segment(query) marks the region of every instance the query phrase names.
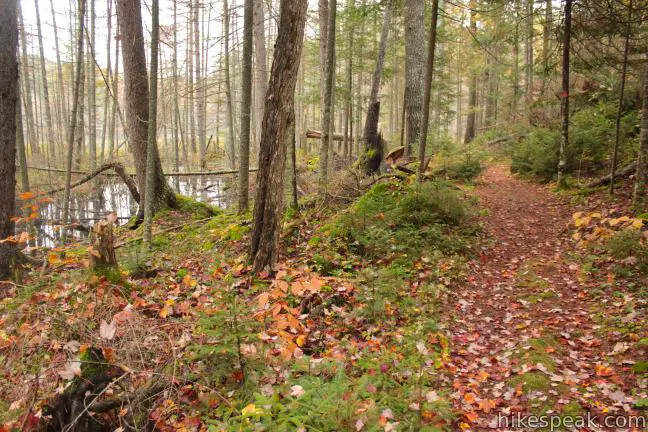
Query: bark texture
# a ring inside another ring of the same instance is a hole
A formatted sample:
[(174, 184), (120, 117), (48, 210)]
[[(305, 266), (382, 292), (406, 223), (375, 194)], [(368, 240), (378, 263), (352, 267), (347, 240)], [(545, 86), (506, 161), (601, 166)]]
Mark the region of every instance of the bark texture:
[(425, 52), (425, 0), (405, 0), (405, 91), (404, 96), (405, 112), (406, 156), (411, 154), (413, 145), (417, 142), (421, 131), (421, 124), (423, 104), (423, 78), (426, 59)]
[(256, 273), (274, 265), (278, 259), (284, 190), (283, 186), (286, 154), (286, 145), (291, 123), (291, 112), (294, 106), (294, 95), (302, 48), (307, 6), (307, 0), (281, 0), (280, 19), (275, 51), (263, 120), (256, 196), (254, 212), (254, 227), (251, 238), (250, 260), (253, 264), (253, 269)]
[(645, 57), (645, 61), (643, 83), (643, 99), (641, 115), (640, 147), (637, 161), (636, 180), (633, 199), (634, 205), (636, 209), (639, 213), (646, 211), (646, 186), (648, 182), (648, 53)]
[(566, 148), (569, 142), (569, 117), (570, 67), (570, 51), (571, 29), (571, 20), (572, 0), (565, 0), (564, 15), (564, 35), (562, 57), (562, 82), (561, 105), (562, 127), (559, 153), (558, 176), (558, 187), (565, 186), (564, 172), (566, 165)]
[(333, 105), (335, 73), (335, 26), (336, 18), (337, 0), (330, 0), (329, 4), (328, 17), (327, 43), (325, 51), (326, 55), (326, 60), (324, 64), (324, 74), (325, 78), (324, 87), (323, 110), (321, 126), (322, 132), (320, 147), (319, 185), (318, 190), (321, 200), (326, 197), (328, 182), (329, 157), (331, 129)]
[(378, 173), (383, 153), (383, 141), (381, 136), (378, 132), (378, 125), (380, 110), (380, 102), (378, 99), (378, 95), (381, 83), (386, 48), (393, 7), (393, 0), (389, 0), (386, 6), (378, 53), (378, 57), (374, 72), (368, 110), (366, 117), (363, 138), (365, 151), (361, 158), (360, 163), (366, 175)]
[(261, 126), (263, 117), (265, 101), (268, 83), (267, 57), (265, 38), (265, 20), (264, 5), (263, 0), (253, 0), (254, 4), (254, 44), (255, 66), (255, 139), (254, 148), (258, 149), (258, 145), (261, 137)]
[[(117, 0), (117, 7), (118, 17), (121, 29), (125, 88), (127, 117), (126, 126), (131, 148), (133, 155), (140, 195), (143, 202), (148, 195), (155, 199), (154, 206), (155, 210), (165, 205), (173, 207), (176, 203), (174, 194), (166, 183), (157, 150), (154, 160), (155, 174), (155, 191), (150, 196), (146, 192), (147, 150), (149, 111), (148, 101), (149, 97), (142, 25), (140, 0)], [(143, 218), (144, 203), (140, 203), (140, 208), (138, 215)]]
[(438, 0), (433, 0), (431, 24), (428, 46), (428, 58), (426, 71), (423, 115), (423, 118), (419, 140), (419, 165), (417, 173), (417, 180), (420, 184), (427, 166), (425, 159), (427, 132), (428, 130), (431, 92), (434, 67), (437, 34), (438, 12), (439, 7)]
[(250, 144), (251, 126), (252, 84), (253, 18), (253, 0), (245, 0), (244, 7), (244, 29), (243, 52), (243, 67), (241, 85), (242, 98), (241, 103), (240, 131), (239, 166), (239, 212), (246, 212), (248, 208), (249, 178)]
[[(15, 214), (15, 176), (16, 166), (15, 162), (16, 146), (16, 107), (18, 100), (18, 65), (16, 53), (18, 39), (17, 18), (17, 0), (5, 0), (0, 3), (0, 198), (0, 239), (4, 239), (14, 234), (14, 225), (11, 219)], [(10, 274), (10, 266), (14, 252), (14, 246), (9, 242), (0, 243), (0, 280), (7, 278)]]
[[(468, 112), (464, 138), (464, 144), (469, 144), (475, 138), (476, 132), (476, 120), (477, 98), (477, 92), (478, 74), (472, 71), (470, 79), (468, 103)], [(476, 1), (471, 1), (470, 22), (470, 31), (476, 36), (477, 29), (476, 18), (476, 13), (475, 9), (476, 5)]]

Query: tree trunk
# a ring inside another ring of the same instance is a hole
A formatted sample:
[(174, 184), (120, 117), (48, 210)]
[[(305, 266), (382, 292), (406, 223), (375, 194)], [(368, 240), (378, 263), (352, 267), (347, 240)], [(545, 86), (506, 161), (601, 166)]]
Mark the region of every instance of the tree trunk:
[(562, 58), (562, 82), (561, 105), (562, 127), (562, 133), (559, 152), (558, 177), (558, 187), (562, 187), (566, 185), (564, 174), (566, 163), (566, 148), (569, 143), (569, 104), (570, 82), (570, 49), (571, 27), (571, 22), (572, 0), (565, 0), (564, 17), (564, 34)]
[(526, 32), (525, 55), (525, 95), (527, 112), (529, 113), (533, 98), (532, 96), (533, 88), (533, 19), (534, 15), (533, 0), (527, 0)]
[(648, 210), (646, 204), (646, 185), (648, 182), (648, 53), (645, 58), (643, 82), (643, 99), (641, 115), (640, 147), (637, 160), (636, 179), (633, 197), (633, 204), (636, 212), (640, 214)]
[(327, 57), (326, 53), (328, 45), (329, 13), (328, 15), (329, 7), (329, 0), (319, 0), (318, 6), (319, 28), (320, 33), (319, 44), (320, 68), (320, 123), (322, 122), (322, 118), (324, 114), (324, 104), (326, 85), (326, 71)]
[(56, 20), (56, 15), (53, 0), (50, 0), (50, 5), (52, 13), (52, 23), (54, 35), (57, 69), (57, 79), (59, 99), (59, 108), (61, 125), (59, 125), (61, 130), (60, 134), (61, 150), (61, 155), (65, 152), (63, 143), (66, 132), (66, 128), (69, 122), (68, 111), (68, 105), (66, 99), (66, 94), (62, 69), (62, 64), (60, 54), (58, 36), (58, 30)]
[(128, 136), (133, 154), (138, 183), (144, 206), (140, 205), (138, 216), (142, 218), (147, 195), (153, 197), (154, 201), (153, 206), (154, 210), (166, 205), (173, 207), (176, 203), (175, 195), (166, 183), (157, 150), (152, 164), (155, 168), (155, 189), (153, 193), (147, 194), (146, 185), (149, 108), (148, 104), (149, 96), (144, 48), (140, 2), (139, 0), (117, 0), (117, 9), (123, 43), (124, 82), (126, 99)]
[(566, 186), (565, 175), (565, 168), (567, 164), (565, 150), (569, 144), (569, 59), (571, 36), (571, 14), (572, 0), (565, 0), (565, 24), (563, 40), (562, 69), (562, 87), (560, 110), (562, 118), (562, 134), (560, 142), (560, 150), (558, 162), (558, 187)]
[[(63, 225), (68, 223), (69, 214), (71, 183), (71, 176), (77, 119), (78, 115), (78, 109), (82, 80), (82, 68), (83, 70), (82, 56), (84, 44), (84, 40), (83, 36), (84, 32), (85, 14), (85, 0), (78, 0), (78, 8), (77, 12), (78, 18), (77, 42), (76, 70), (72, 103), (72, 108), (67, 140), (67, 154), (66, 158), (67, 168), (65, 186), (63, 210)], [(62, 233), (62, 239), (65, 243), (66, 233), (65, 228)]]
[(50, 157), (54, 160), (56, 153), (57, 141), (55, 138), (54, 130), (50, 105), (49, 92), (45, 59), (39, 7), (38, 0), (34, 0), (35, 4), (37, 28), (37, 32), (39, 44), (40, 64), (41, 75), (43, 90), (43, 100), (46, 124), (47, 129), (48, 149)]
[(296, 158), (296, 127), (295, 110), (292, 111), (287, 140), (287, 152), (286, 175), (288, 179), (285, 185), (287, 205), (293, 209), (298, 209), (297, 173)]
[(200, 167), (206, 169), (206, 152), (207, 148), (206, 135), (206, 125), (204, 105), (204, 96), (205, 92), (201, 74), (201, 50), (199, 24), (199, 20), (200, 4), (198, 0), (195, 0), (193, 11), (194, 37), (195, 72), (196, 100), (195, 106), (196, 110), (196, 116), (198, 132), (198, 143)]
[(434, 68), (438, 15), (438, 4), (439, 0), (433, 0), (432, 9), (432, 15), (428, 46), (428, 53), (423, 104), (423, 116), (419, 138), (419, 151), (418, 155), (419, 161), (419, 165), (417, 173), (417, 182), (421, 182), (427, 165), (425, 155), (427, 134), (429, 121), (430, 101)]
[(405, 156), (411, 155), (414, 143), (418, 142), (421, 131), (422, 109), (425, 109), (423, 102), (423, 78), (426, 59), (425, 50), (425, 0), (406, 0), (404, 8), (405, 18), (405, 92), (404, 96), (406, 125), (405, 130), (406, 137)]
[(230, 26), (230, 13), (228, 4), (228, 0), (223, 0), (223, 15), (224, 49), (224, 75), (227, 111), (227, 157), (229, 168), (233, 169), (236, 168), (236, 164), (234, 124), (234, 118), (232, 90), (230, 75), (230, 56), (229, 52)]
[(16, 143), (18, 159), (21, 169), (21, 187), (23, 192), (30, 191), (28, 171), (28, 166), (26, 152), (26, 148), (24, 138), (24, 134), (22, 114), (20, 96), (18, 96), (16, 106)]
[(354, 38), (355, 31), (352, 23), (351, 22), (351, 17), (355, 9), (355, 0), (347, 0), (347, 19), (349, 23), (347, 28), (348, 36), (348, 57), (346, 67), (347, 101), (345, 101), (344, 140), (344, 156), (351, 156), (351, 144), (353, 140), (353, 60)]
[[(119, 108), (119, 55), (120, 39), (118, 38), (115, 43), (115, 64), (112, 87), (112, 107), (109, 131), (109, 159), (112, 160), (115, 155), (115, 144), (117, 140), (117, 115)], [(120, 26), (118, 21), (116, 29), (116, 34), (120, 35)]]
[(88, 128), (89, 130), (88, 139), (90, 170), (96, 169), (97, 163), (96, 128), (96, 79), (94, 59), (95, 47), (95, 1), (90, 1), (90, 23), (89, 42), (89, 46), (87, 58), (87, 81), (88, 103)]
[(100, 163), (103, 163), (105, 159), (106, 140), (109, 127), (110, 105), (110, 91), (109, 86), (111, 85), (112, 75), (111, 52), (112, 26), (112, 0), (107, 0), (107, 19), (108, 35), (106, 43), (106, 66), (107, 68), (105, 85), (104, 104), (103, 102), (104, 107), (102, 131), (101, 147), (100, 154)]
[(272, 69), (263, 120), (256, 196), (254, 212), (254, 227), (251, 237), (250, 260), (253, 264), (253, 272), (259, 272), (276, 264), (279, 253), (279, 239), (283, 209), (283, 186), (286, 152), (286, 145), (292, 116), (289, 107), (294, 106), (294, 94), (302, 48), (308, 0), (281, 0), (280, 19)]
[(552, 0), (545, 0), (545, 16), (543, 32), (543, 64), (542, 87), (542, 96), (547, 92), (550, 69), (549, 62), (550, 58), (552, 23)]
[(152, 238), (152, 228), (154, 208), (154, 192), (156, 184), (156, 174), (155, 172), (157, 156), (157, 126), (158, 72), (159, 36), (159, 0), (152, 0), (151, 5), (151, 14), (152, 18), (151, 29), (151, 48), (149, 82), (149, 109), (147, 146), (146, 151), (147, 156), (146, 163), (146, 186), (144, 194), (144, 213), (143, 240), (146, 245), (151, 246)]
[(32, 88), (28, 63), (28, 56), (26, 36), (26, 30), (24, 24), (21, 8), (20, 0), (17, 4), (18, 15), (20, 22), (20, 42), (22, 54), (21, 61), (21, 69), (20, 73), (23, 78), (23, 87), (24, 93), (23, 97), (24, 101), (29, 142), (29, 147), (33, 156), (40, 154), (36, 132), (34, 110), (32, 103)]
[(330, 0), (328, 3), (328, 28), (326, 32), (327, 44), (325, 49), (326, 59), (324, 66), (325, 85), (322, 109), (323, 109), (321, 126), (322, 134), (320, 146), (319, 177), (318, 193), (321, 200), (326, 198), (328, 183), (329, 157), (331, 130), (334, 89), (336, 67), (335, 60), (335, 41), (336, 31), (335, 27), (337, 12), (337, 0)]
[(255, 111), (254, 115), (255, 119), (255, 141), (254, 146), (258, 154), (258, 149), (261, 133), (261, 126), (263, 115), (268, 82), (268, 74), (266, 57), (265, 28), (265, 17), (263, 0), (253, 0), (254, 4), (254, 34), (255, 72)]
[(518, 117), (518, 106), (520, 89), (519, 80), (519, 53), (520, 49), (519, 36), (520, 6), (520, 0), (515, 0), (515, 6), (514, 41), (513, 52), (514, 56), (513, 75), (513, 98), (511, 106), (511, 117), (514, 122)]
[(393, 0), (388, 0), (386, 7), (379, 45), (378, 52), (378, 57), (372, 81), (372, 86), (365, 123), (363, 138), (365, 148), (364, 153), (361, 157), (361, 165), (366, 174), (370, 175), (379, 171), (381, 161), (383, 152), (383, 142), (382, 138), (378, 132), (378, 125), (380, 110), (380, 102), (378, 99), (378, 95), (381, 83), (386, 48), (393, 7)]
[[(17, 16), (17, 0), (7, 0), (0, 3), (0, 198), (0, 239), (3, 240), (14, 235), (14, 225), (11, 218), (15, 216), (15, 176), (16, 166), (15, 162), (16, 148), (16, 109), (18, 102), (18, 87), (19, 79), (16, 53), (18, 41)], [(0, 281), (9, 277), (15, 250), (14, 245), (10, 242), (0, 242)]]
[[(471, 74), (470, 81), (468, 103), (468, 111), (467, 120), (464, 138), (464, 144), (467, 145), (472, 142), (476, 134), (476, 120), (477, 98), (477, 82), (478, 78), (476, 73), (472, 72)], [(470, 16), (470, 30), (476, 38), (477, 27), (476, 22), (476, 12), (475, 10), (476, 4), (475, 0), (470, 2), (471, 7)]]
[(620, 80), (620, 88), (619, 101), (615, 125), (615, 141), (613, 149), (613, 154), (611, 167), (609, 191), (610, 195), (614, 195), (614, 191), (615, 173), (617, 164), (620, 135), (621, 118), (623, 111), (623, 105), (626, 77), (631, 28), (632, 10), (632, 0), (630, 0), (628, 7), (628, 20), (626, 24), (622, 70)]
[(252, 66), (253, 32), (253, 0), (245, 0), (244, 7), (244, 29), (243, 52), (243, 67), (241, 85), (241, 114), (240, 121), (241, 125), (240, 136), (239, 159), (239, 212), (244, 214), (248, 209), (249, 177), (250, 143), (252, 92)]

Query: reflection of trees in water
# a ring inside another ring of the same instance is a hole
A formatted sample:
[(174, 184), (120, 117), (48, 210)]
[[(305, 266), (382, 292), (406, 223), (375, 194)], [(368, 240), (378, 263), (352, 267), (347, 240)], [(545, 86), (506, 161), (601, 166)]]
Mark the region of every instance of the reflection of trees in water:
[[(103, 219), (110, 212), (116, 212), (118, 217), (118, 223), (122, 223), (136, 213), (138, 205), (133, 199), (127, 187), (118, 179), (112, 177), (103, 179), (95, 183), (96, 187), (84, 192), (72, 191), (70, 203), (70, 209), (73, 220), (87, 226), (92, 225), (95, 221)], [(170, 178), (170, 182), (178, 193), (221, 208), (226, 208), (235, 205), (236, 193), (236, 175), (224, 176), (190, 176), (184, 177), (174, 176)], [(40, 209), (40, 217), (37, 227), (36, 238), (29, 246), (50, 247), (60, 242), (60, 230), (52, 225), (52, 221), (60, 221), (62, 216), (63, 202), (62, 194), (54, 195), (52, 203), (44, 204)], [(76, 239), (85, 237), (85, 233), (78, 231), (73, 231)]]

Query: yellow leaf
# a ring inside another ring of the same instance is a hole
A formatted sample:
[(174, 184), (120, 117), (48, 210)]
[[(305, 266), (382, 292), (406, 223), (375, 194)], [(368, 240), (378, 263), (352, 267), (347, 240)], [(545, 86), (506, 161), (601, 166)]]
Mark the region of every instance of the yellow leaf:
[(260, 408), (258, 408), (252, 403), (243, 408), (241, 412), (243, 416), (250, 416), (261, 415), (265, 412)]
[(306, 338), (305, 335), (299, 335), (296, 339), (296, 343), (299, 347), (303, 346), (304, 343)]
[(639, 229), (641, 229), (643, 226), (644, 222), (642, 219), (636, 218), (634, 218), (632, 223), (632, 227)]

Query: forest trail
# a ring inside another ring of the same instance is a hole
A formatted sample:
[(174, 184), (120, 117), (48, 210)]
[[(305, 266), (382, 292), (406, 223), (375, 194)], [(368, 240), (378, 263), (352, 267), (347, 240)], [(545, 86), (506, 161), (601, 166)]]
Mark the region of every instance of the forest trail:
[[(617, 357), (618, 364), (613, 366), (608, 354), (626, 347), (605, 339), (600, 326), (591, 319), (594, 312), (587, 285), (579, 276), (580, 266), (570, 260), (576, 257), (568, 228), (571, 217), (570, 205), (564, 202), (547, 187), (519, 180), (510, 175), (506, 166), (496, 164), (486, 171), (475, 191), (487, 213), (481, 218), (491, 242), (483, 246), (479, 258), (472, 262), (466, 287), (453, 294), (453, 315), (450, 331), (453, 346), (451, 376), (454, 404), (465, 416), (458, 428), (465, 430), (531, 430), (523, 424), (518, 427), (508, 427), (497, 420), (499, 415), (509, 417), (531, 414), (621, 416), (631, 409), (631, 403), (627, 396), (636, 383), (628, 371), (630, 366)], [(626, 372), (623, 377), (616, 375), (624, 366)]]

